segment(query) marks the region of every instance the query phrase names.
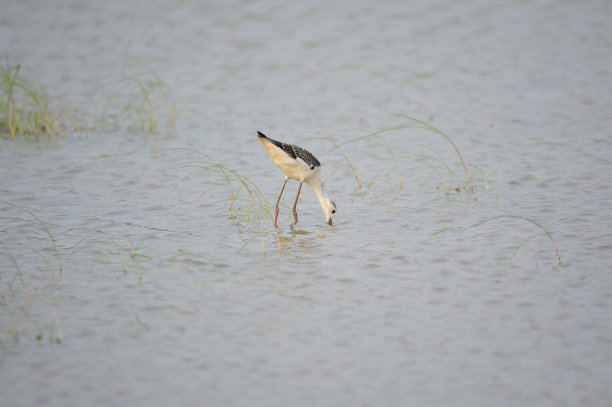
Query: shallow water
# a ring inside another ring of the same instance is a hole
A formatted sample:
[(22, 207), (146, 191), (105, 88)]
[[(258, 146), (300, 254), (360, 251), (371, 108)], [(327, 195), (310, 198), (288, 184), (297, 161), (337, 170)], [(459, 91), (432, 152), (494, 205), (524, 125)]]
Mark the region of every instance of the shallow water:
[[(0, 377), (3, 406), (157, 405), (473, 405), (604, 406), (611, 400), (612, 361), (611, 200), (612, 141), (608, 123), (612, 84), (612, 6), (606, 2), (526, 2), (504, 5), (475, 0), (457, 6), (422, 1), (411, 5), (366, 2), (287, 4), (271, 2), (166, 3), (108, 1), (95, 5), (61, 2), (15, 1), (5, 3), (0, 21), (0, 50), (46, 87), (58, 108), (94, 117), (128, 80), (155, 74), (172, 90), (178, 113), (175, 129), (148, 135), (127, 125), (33, 141), (1, 139)], [(300, 223), (291, 228), (291, 207), (297, 184), (288, 183), (276, 232), (255, 209), (238, 181), (228, 186), (220, 175), (205, 169), (205, 154), (253, 182), (272, 206), (284, 179), (257, 142), (256, 131), (309, 149), (322, 161), (326, 192), (339, 206), (334, 225), (328, 228), (313, 192), (304, 186), (298, 207)], [(417, 124), (399, 113), (430, 122), (456, 142), (475, 180), (475, 191), (444, 192), (466, 178), (452, 145), (438, 133), (410, 127)], [(331, 149), (337, 144), (393, 127), (400, 128)]]

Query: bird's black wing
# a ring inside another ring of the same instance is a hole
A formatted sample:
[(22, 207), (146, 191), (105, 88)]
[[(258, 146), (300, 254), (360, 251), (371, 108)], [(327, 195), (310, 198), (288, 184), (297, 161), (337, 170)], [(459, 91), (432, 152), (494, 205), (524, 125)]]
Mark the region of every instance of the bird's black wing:
[(313, 154), (306, 150), (298, 146), (285, 143), (274, 140), (266, 136), (262, 133), (258, 131), (258, 137), (264, 138), (268, 140), (281, 149), (287, 154), (294, 159), (300, 158), (309, 165), (311, 169), (318, 167), (321, 165), (317, 158)]
[(289, 146), (291, 147), (295, 155), (296, 156), (300, 158), (307, 163), (310, 167), (312, 169), (321, 165), (317, 158), (311, 153), (308, 151), (300, 147), (293, 145)]

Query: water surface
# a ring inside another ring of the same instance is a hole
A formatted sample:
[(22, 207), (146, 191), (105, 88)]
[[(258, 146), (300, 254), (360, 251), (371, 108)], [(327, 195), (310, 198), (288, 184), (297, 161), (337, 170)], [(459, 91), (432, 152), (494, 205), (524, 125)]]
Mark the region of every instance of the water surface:
[[(607, 2), (533, 1), (505, 5), (473, 0), (459, 6), (443, 3), (354, 2), (290, 4), (271, 2), (106, 2), (90, 6), (69, 2), (16, 1), (5, 4), (0, 22), (0, 50), (46, 88), (58, 110), (95, 118), (127, 84), (157, 76), (171, 91), (179, 117), (173, 130), (163, 126), (153, 135), (127, 124), (38, 140), (0, 140), (1, 241), (0, 386), (4, 406), (157, 405), (473, 405), (604, 406), (611, 400), (612, 356), (610, 253), (612, 146), (609, 127), (612, 64), (611, 6)], [(257, 142), (256, 130), (311, 150), (323, 164), (326, 192), (339, 206), (333, 227), (328, 227), (312, 190), (304, 186), (298, 207), (300, 223), (291, 227), (291, 207), (297, 184), (288, 183), (276, 232), (251, 204), (245, 190), (205, 168), (205, 154), (251, 181), (272, 206), (284, 179)], [(453, 146), (438, 133), (410, 127), (418, 123), (394, 114), (406, 114), (435, 125), (458, 145), (477, 186), (473, 192), (451, 190), (466, 180)], [(377, 136), (335, 145), (390, 128)]]

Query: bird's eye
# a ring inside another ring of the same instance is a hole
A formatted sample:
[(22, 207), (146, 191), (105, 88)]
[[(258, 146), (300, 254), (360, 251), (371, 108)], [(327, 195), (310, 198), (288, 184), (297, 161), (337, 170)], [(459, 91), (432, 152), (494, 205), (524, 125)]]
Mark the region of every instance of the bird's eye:
[(332, 214), (335, 214), (336, 212), (335, 208), (334, 210), (331, 211)]

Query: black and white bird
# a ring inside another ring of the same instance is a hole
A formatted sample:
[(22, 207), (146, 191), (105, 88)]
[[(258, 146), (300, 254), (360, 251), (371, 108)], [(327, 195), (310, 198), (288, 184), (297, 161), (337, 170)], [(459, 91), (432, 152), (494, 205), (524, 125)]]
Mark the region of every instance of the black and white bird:
[(320, 169), (321, 165), (315, 156), (308, 151), (300, 147), (293, 145), (280, 142), (272, 139), (258, 131), (258, 137), (264, 148), (269, 155), (272, 161), (278, 166), (285, 176), (283, 185), (275, 205), (274, 218), (274, 226), (277, 227), (278, 205), (288, 179), (298, 180), (299, 184), (293, 207), (293, 214), (294, 224), (298, 222), (296, 208), (303, 181), (311, 186), (317, 197), (325, 215), (328, 224), (332, 226), (332, 218), (336, 212), (336, 204), (324, 194), (321, 180)]

